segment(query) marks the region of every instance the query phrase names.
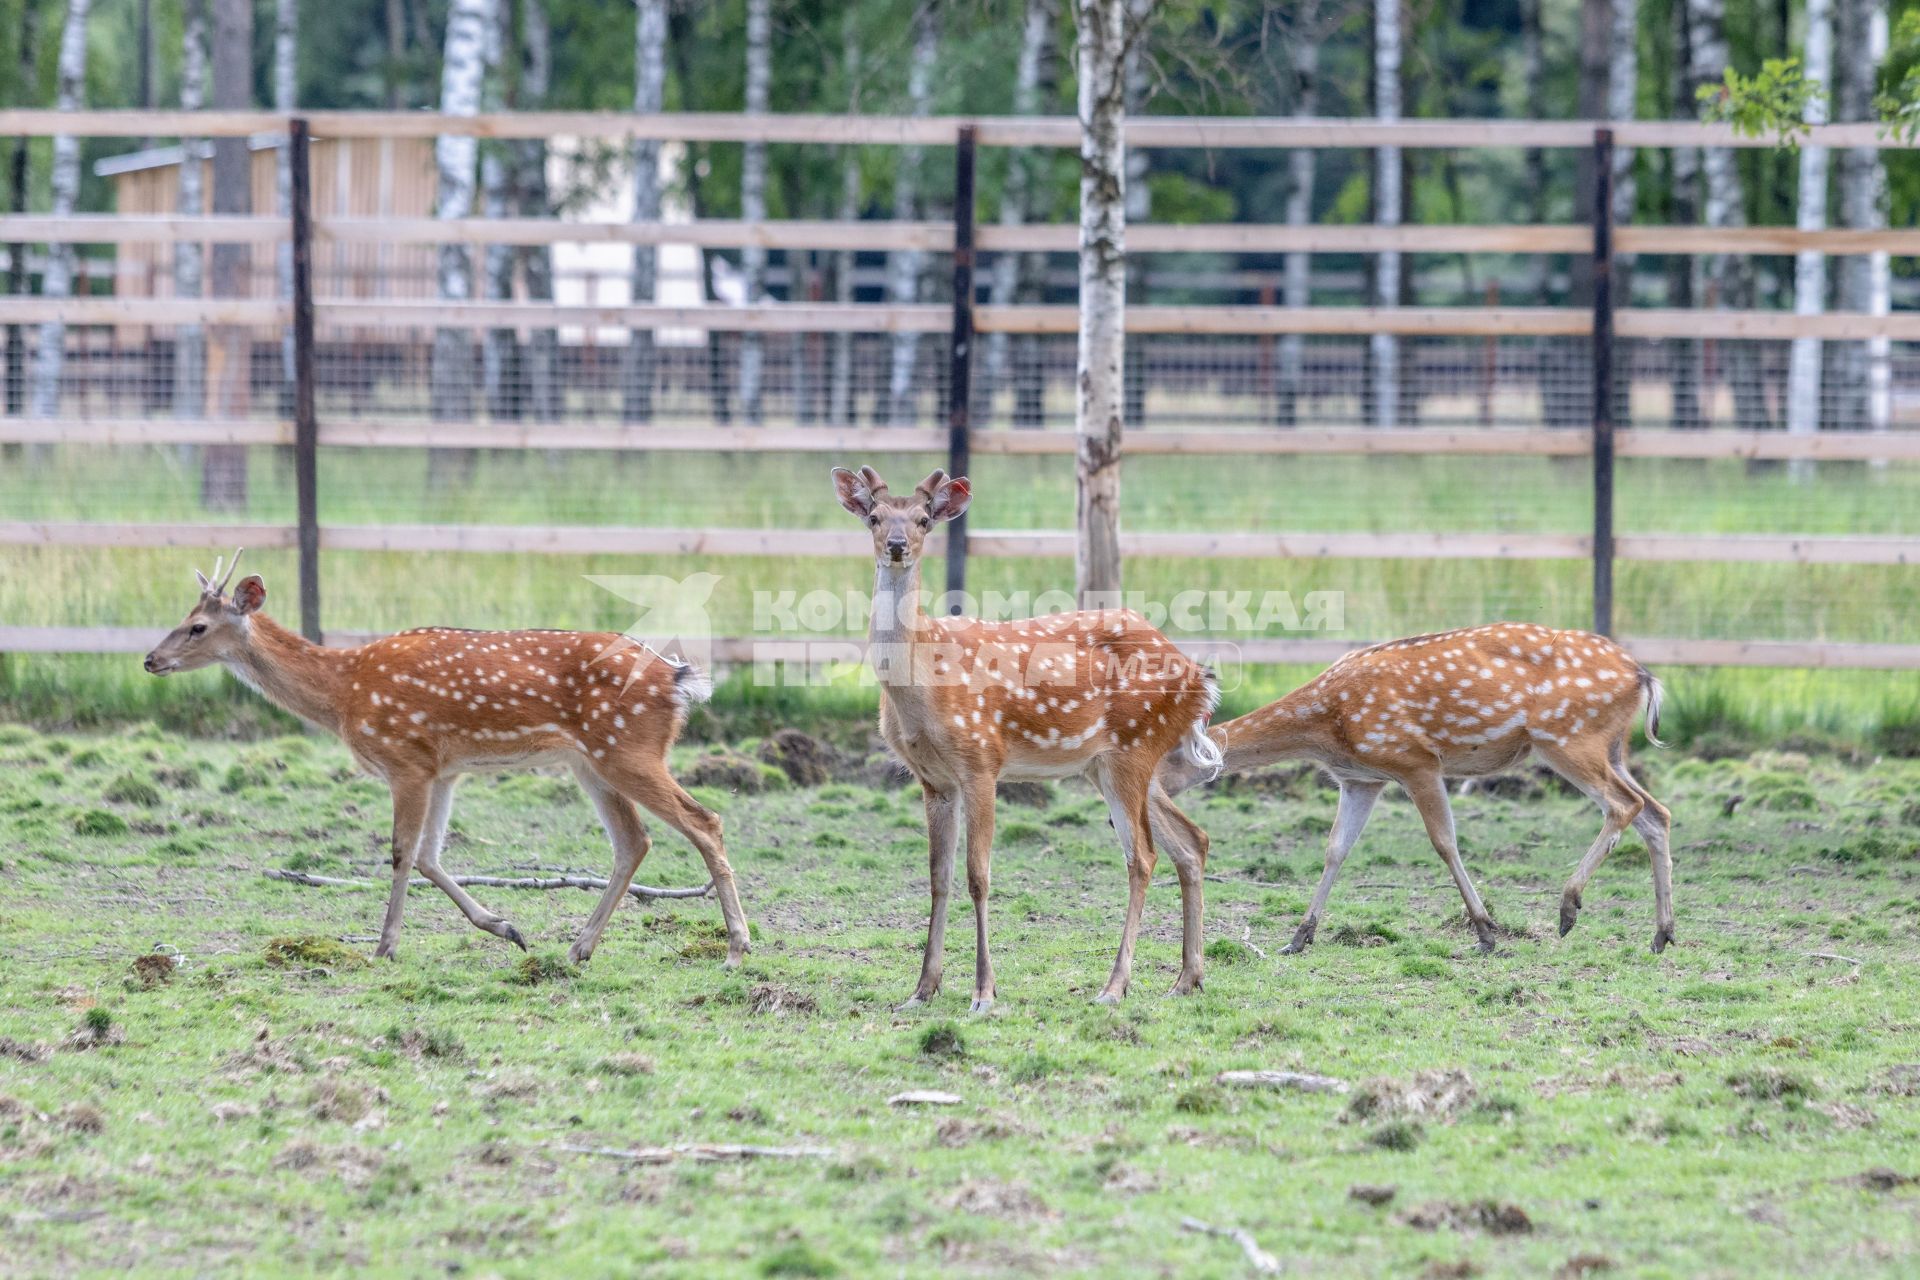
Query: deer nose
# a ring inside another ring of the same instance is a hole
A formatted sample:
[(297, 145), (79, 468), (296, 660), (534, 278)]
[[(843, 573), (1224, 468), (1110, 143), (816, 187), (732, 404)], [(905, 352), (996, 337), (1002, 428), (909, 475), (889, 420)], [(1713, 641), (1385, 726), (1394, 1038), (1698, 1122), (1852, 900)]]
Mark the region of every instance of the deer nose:
[(907, 540), (903, 537), (898, 538), (889, 538), (886, 544), (886, 548), (890, 558), (896, 561), (903, 560), (907, 550)]
[(155, 655), (150, 652), (145, 658), (143, 664), (145, 670), (149, 673), (153, 673), (156, 668)]

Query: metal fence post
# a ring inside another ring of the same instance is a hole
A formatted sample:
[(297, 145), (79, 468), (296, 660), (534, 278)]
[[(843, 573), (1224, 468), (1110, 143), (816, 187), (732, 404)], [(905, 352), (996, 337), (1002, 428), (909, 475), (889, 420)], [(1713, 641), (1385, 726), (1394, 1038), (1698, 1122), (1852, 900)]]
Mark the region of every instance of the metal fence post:
[(295, 118), (289, 124), (291, 242), (295, 460), (297, 509), (300, 613), (301, 633), (316, 643), (321, 640), (317, 482), (317, 426), (314, 373), (314, 323), (311, 256), (310, 135), (307, 119)]
[[(974, 343), (975, 191), (976, 127), (970, 124), (959, 126), (956, 148), (953, 267), (953, 306), (948, 410), (949, 442), (948, 473), (963, 477), (970, 467), (971, 369)], [(955, 597), (965, 590), (967, 550), (967, 517), (965, 512), (950, 523), (947, 544), (947, 592)], [(962, 606), (955, 600), (950, 610), (957, 614)]]
[(1593, 535), (1593, 631), (1603, 635), (1611, 634), (1613, 622), (1614, 570), (1614, 504), (1615, 470), (1613, 403), (1613, 345), (1614, 305), (1612, 296), (1613, 242), (1612, 212), (1614, 134), (1607, 127), (1595, 130), (1593, 147), (1594, 191), (1593, 307), (1591, 357), (1593, 380), (1592, 454), (1594, 486)]

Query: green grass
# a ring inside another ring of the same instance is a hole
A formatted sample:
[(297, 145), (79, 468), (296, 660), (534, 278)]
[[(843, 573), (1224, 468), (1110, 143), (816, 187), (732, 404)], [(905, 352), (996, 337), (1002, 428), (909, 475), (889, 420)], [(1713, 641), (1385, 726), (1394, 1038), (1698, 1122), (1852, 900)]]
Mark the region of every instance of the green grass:
[[(1630, 1275), (1908, 1275), (1920, 1259), (1920, 1163), (1920, 763), (1772, 752), (1747, 760), (1641, 753), (1641, 774), (1674, 811), (1679, 942), (1655, 958), (1646, 852), (1629, 837), (1589, 887), (1579, 929), (1554, 933), (1559, 885), (1598, 825), (1583, 801), (1470, 795), (1455, 802), (1469, 867), (1509, 937), (1482, 958), (1410, 804), (1389, 798), (1348, 864), (1315, 949), (1280, 957), (1317, 872), (1332, 795), (1317, 784), (1197, 793), (1188, 808), (1212, 835), (1207, 989), (1189, 1000), (1162, 996), (1177, 966), (1177, 900), (1168, 867), (1155, 878), (1131, 996), (1115, 1011), (1089, 1005), (1109, 966), (1125, 889), (1112, 837), (1087, 791), (1067, 783), (1028, 834), (996, 849), (993, 922), (1000, 1002), (989, 1017), (967, 1014), (972, 907), (955, 894), (944, 994), (928, 1009), (894, 1013), (917, 974), (926, 903), (918, 795), (847, 784), (708, 798), (722, 809), (756, 944), (741, 972), (719, 967), (712, 902), (626, 903), (584, 970), (557, 960), (593, 903), (589, 894), (475, 890), (528, 936), (531, 958), (470, 927), (437, 891), (415, 890), (397, 963), (363, 963), (385, 891), (292, 886), (260, 875), (275, 866), (372, 881), (385, 874), (386, 796), (335, 744), (297, 736), (244, 745), (178, 737), (149, 725), (78, 738), (0, 727), (0, 1175), (9, 1271), (228, 1274), (335, 1271), (541, 1275), (1247, 1274), (1235, 1244), (1179, 1229), (1183, 1216), (1249, 1231), (1294, 1274), (1544, 1276), (1583, 1257)], [(455, 872), (608, 865), (609, 855), (585, 798), (560, 778), (471, 779), (460, 793), (447, 860)], [(644, 1166), (568, 1148), (629, 1149), (682, 1142), (826, 1148), (823, 1159)], [(1227, 1089), (1214, 1076), (1249, 1067), (1318, 1071), (1354, 1085), (1348, 1096)], [(658, 825), (643, 881), (697, 884), (698, 858)], [(1439, 1112), (1409, 1107), (1416, 1075), (1459, 1071), (1471, 1084)], [(913, 1088), (959, 1094), (953, 1107), (893, 1108), (886, 1099)], [(132, 966), (159, 945), (179, 964)], [(1392, 1188), (1378, 1208), (1348, 1189)], [(1799, 787), (1812, 803), (1764, 803)]]

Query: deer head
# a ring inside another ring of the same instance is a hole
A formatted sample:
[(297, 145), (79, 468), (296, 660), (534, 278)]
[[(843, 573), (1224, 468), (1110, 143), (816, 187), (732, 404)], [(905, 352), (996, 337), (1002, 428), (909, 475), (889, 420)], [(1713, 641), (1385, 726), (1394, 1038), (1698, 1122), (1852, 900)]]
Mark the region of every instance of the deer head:
[(261, 577), (251, 574), (234, 586), (230, 597), (226, 590), (242, 552), (238, 550), (228, 565), (217, 559), (212, 578), (195, 570), (202, 593), (187, 617), (144, 658), (144, 669), (151, 674), (162, 675), (202, 668), (234, 657), (248, 642), (249, 616), (261, 608), (267, 595)]
[(891, 497), (884, 481), (873, 468), (862, 466), (857, 473), (838, 467), (832, 473), (839, 501), (846, 510), (865, 521), (873, 537), (876, 564), (881, 568), (907, 568), (917, 562), (926, 536), (936, 522), (954, 519), (968, 510), (971, 494), (969, 481), (965, 477), (953, 478), (936, 468), (909, 496)]

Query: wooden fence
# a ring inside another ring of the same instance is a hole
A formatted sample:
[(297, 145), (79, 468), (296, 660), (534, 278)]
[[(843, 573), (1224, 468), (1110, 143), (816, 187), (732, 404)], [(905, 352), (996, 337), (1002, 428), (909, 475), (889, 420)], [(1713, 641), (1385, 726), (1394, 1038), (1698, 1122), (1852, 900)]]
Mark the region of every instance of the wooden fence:
[[(0, 545), (204, 547), (236, 543), (299, 550), (302, 630), (321, 637), (321, 550), (856, 556), (867, 547), (862, 534), (744, 529), (700, 531), (596, 526), (320, 526), (317, 507), (318, 448), (518, 448), (652, 451), (947, 452), (959, 473), (972, 455), (1072, 454), (1070, 433), (973, 429), (967, 387), (975, 333), (1071, 334), (1078, 320), (1072, 306), (975, 306), (976, 252), (1073, 251), (1076, 227), (974, 225), (971, 194), (975, 147), (1077, 147), (1073, 120), (543, 113), (452, 117), (413, 113), (76, 112), (0, 110), (0, 135), (233, 136), (272, 131), (289, 134), (295, 189), (292, 217), (0, 215), (0, 242), (293, 244), (296, 282), (292, 298), (153, 299), (8, 297), (0, 300), (0, 324), (291, 326), (297, 359), (291, 420), (0, 418), (0, 443), (288, 445), (295, 450), (298, 512), (294, 525), (0, 522)], [(1613, 471), (1616, 458), (1920, 461), (1920, 433), (1613, 430), (1611, 350), (1615, 338), (1920, 340), (1920, 315), (1618, 308), (1605, 287), (1613, 254), (1920, 254), (1920, 231), (1611, 226), (1608, 185), (1613, 147), (1770, 146), (1707, 123), (1473, 122), (1473, 148), (1591, 148), (1600, 181), (1592, 223), (1551, 226), (1130, 226), (1130, 252), (1593, 254), (1599, 286), (1593, 308), (1130, 306), (1129, 333), (1216, 335), (1302, 334), (1585, 338), (1593, 347), (1593, 430), (1287, 428), (1257, 432), (1133, 431), (1128, 453), (1203, 456), (1383, 454), (1591, 457), (1595, 517), (1591, 534), (1147, 533), (1122, 537), (1126, 553), (1178, 557), (1590, 560), (1597, 630), (1611, 631), (1613, 565), (1617, 560), (1870, 565), (1920, 565), (1920, 537), (1614, 533)], [(951, 366), (947, 429), (666, 427), (620, 423), (319, 419), (313, 398), (312, 339), (317, 320), (337, 326), (695, 329), (761, 333), (910, 332), (948, 335)], [(952, 145), (962, 209), (953, 221), (849, 224), (813, 221), (587, 225), (540, 219), (314, 219), (306, 201), (308, 140), (313, 133), (362, 137), (474, 136)], [(920, 250), (954, 255), (953, 305), (574, 306), (505, 302), (446, 303), (313, 298), (310, 260), (316, 243), (542, 245), (591, 241), (718, 248)], [(1144, 119), (1128, 123), (1130, 146), (1203, 148), (1462, 147), (1459, 122)], [(1668, 664), (1920, 668), (1920, 645), (1628, 638), (1644, 659)], [(1071, 556), (1072, 534), (955, 530), (946, 542), (950, 589), (963, 588), (968, 556)], [(0, 651), (136, 651), (152, 639), (145, 629), (0, 626)], [(1330, 640), (1258, 640), (1236, 646), (1248, 661), (1322, 661), (1352, 645)], [(1824, 146), (1897, 146), (1870, 124), (1816, 126), (1805, 141)], [(725, 640), (717, 656), (745, 658), (748, 640)]]

